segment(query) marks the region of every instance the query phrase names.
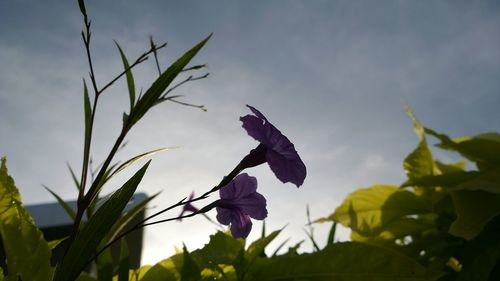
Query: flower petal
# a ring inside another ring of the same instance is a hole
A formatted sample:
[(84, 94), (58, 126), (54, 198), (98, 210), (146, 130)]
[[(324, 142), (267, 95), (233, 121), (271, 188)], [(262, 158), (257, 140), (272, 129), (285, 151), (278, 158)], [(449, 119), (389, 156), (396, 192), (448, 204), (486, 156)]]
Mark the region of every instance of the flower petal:
[(268, 122), (266, 117), (258, 110), (252, 106), (251, 106), (247, 104), (246, 106), (259, 118), (267, 122)]
[(262, 143), (267, 144), (266, 129), (263, 120), (259, 118), (252, 115), (246, 115), (242, 117), (240, 117), (240, 121), (243, 123), (242, 126), (252, 138)]
[(246, 173), (242, 173), (235, 177), (229, 184), (224, 187), (220, 189), (219, 193), (221, 199), (235, 199), (242, 198), (248, 195), (256, 192), (257, 186), (257, 178), (250, 176)]
[(234, 204), (240, 208), (243, 213), (248, 214), (251, 218), (255, 219), (262, 220), (266, 218), (268, 213), (266, 206), (266, 200), (264, 196), (259, 193), (255, 192), (255, 193), (249, 195), (243, 198), (235, 200)]
[(230, 228), (232, 234), (234, 238), (246, 238), (249, 234), (251, 230), (252, 226), (252, 223), (249, 216), (245, 214), (244, 214), (240, 211), (236, 212), (233, 212), (233, 215)]
[(218, 222), (224, 225), (228, 225), (231, 223), (232, 211), (231, 209), (219, 207), (216, 207), (216, 209), (217, 213), (216, 218)]
[(276, 151), (272, 150), (268, 150), (267, 155), (267, 161), (271, 169), (279, 180), (283, 182), (283, 183), (290, 182), (294, 184), (298, 187), (302, 185), (305, 179), (306, 175), (306, 168), (299, 156), (296, 152), (288, 151), (285, 153), (280, 153)]

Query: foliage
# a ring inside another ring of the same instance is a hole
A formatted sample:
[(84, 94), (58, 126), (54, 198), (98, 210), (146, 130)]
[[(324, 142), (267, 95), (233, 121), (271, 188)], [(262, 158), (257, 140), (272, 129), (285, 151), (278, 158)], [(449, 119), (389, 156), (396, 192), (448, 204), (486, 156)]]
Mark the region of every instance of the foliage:
[[(351, 229), (351, 240), (394, 250), (409, 257), (430, 269), (441, 271), (447, 274), (439, 280), (498, 280), (500, 276), (500, 252), (498, 235), (500, 227), (500, 153), (500, 134), (491, 133), (468, 137), (452, 138), (423, 127), (408, 108), (408, 112), (413, 121), (420, 141), (416, 149), (407, 156), (403, 164), (408, 179), (400, 186), (375, 186), (357, 190), (345, 198), (342, 204), (329, 216), (318, 220), (318, 222), (332, 221), (340, 223)], [(438, 147), (461, 154), (466, 160), (456, 163), (443, 163), (434, 159), (426, 139), (429, 135), (439, 140)], [(464, 169), (471, 162), (476, 168), (471, 170)]]
[(2, 238), (6, 254), (8, 275), (6, 280), (19, 280), (17, 279), (40, 281), (49, 280), (53, 270), (50, 265), (50, 249), (41, 232), (36, 226), (30, 214), (23, 206), (20, 195), (16, 187), (13, 179), (8, 174), (6, 163), (6, 158), (2, 158), (0, 169), (0, 234)]
[[(205, 65), (187, 66), (209, 40), (210, 35), (188, 50), (163, 72), (160, 66), (157, 52), (167, 44), (158, 45), (150, 38), (150, 49), (130, 63), (121, 47), (116, 43), (124, 70), (108, 83), (99, 88), (94, 75), (90, 47), (91, 31), (86, 6), (83, 0), (77, 0), (85, 25), (82, 34), (89, 65), (90, 87), (83, 83), (85, 125), (82, 172), (79, 180), (72, 168), (68, 166), (78, 192), (77, 209), (73, 210), (61, 197), (46, 187), (74, 222), (71, 235), (61, 240), (47, 241), (25, 208), (12, 178), (8, 173), (5, 158), (0, 161), (0, 232), (6, 258), (6, 267), (0, 269), (0, 280), (80, 281), (239, 280), (439, 280), (477, 280), (492, 281), (500, 278), (500, 134), (489, 133), (468, 137), (452, 138), (422, 126), (411, 111), (407, 110), (420, 140), (417, 146), (405, 159), (403, 165), (407, 180), (401, 185), (377, 185), (357, 190), (347, 196), (331, 215), (314, 221), (333, 223), (325, 246), (321, 249), (316, 242), (308, 212), (308, 236), (316, 249), (311, 253), (299, 253), (300, 242), (283, 251), (288, 239), (270, 254), (268, 246), (281, 233), (281, 229), (266, 235), (264, 227), (261, 238), (250, 243), (245, 239), (252, 226), (251, 218), (260, 220), (267, 216), (266, 200), (257, 190), (257, 179), (241, 173), (248, 168), (267, 163), (279, 180), (301, 186), (306, 176), (306, 167), (291, 142), (258, 109), (248, 106), (253, 113), (240, 118), (247, 133), (260, 144), (251, 150), (221, 182), (198, 197), (190, 196), (162, 209), (128, 228), (124, 227), (142, 211), (156, 195), (147, 198), (128, 211), (124, 210), (146, 172), (149, 161), (126, 182), (109, 195), (101, 196), (101, 189), (117, 174), (127, 170), (131, 164), (169, 149), (163, 148), (143, 153), (122, 163), (115, 161), (115, 157), (129, 131), (155, 106), (167, 101), (202, 109), (205, 107), (183, 102), (169, 93), (185, 83), (205, 78), (209, 75), (191, 76), (172, 85), (184, 73), (204, 69)], [(181, 252), (154, 265), (133, 269), (129, 265), (129, 252), (123, 238), (130, 233), (149, 225), (205, 214), (215, 208), (219, 222), (230, 225), (231, 233), (217, 232), (203, 248), (189, 252), (185, 245)], [(92, 166), (91, 148), (94, 117), (100, 95), (122, 76), (126, 79), (130, 106), (123, 115), (123, 127), (106, 159), (94, 170)], [(144, 93), (137, 95), (132, 70), (152, 55), (155, 59), (159, 76)], [(443, 163), (434, 159), (427, 140), (428, 135), (438, 140), (438, 147), (461, 155), (465, 160), (457, 163)], [(338, 223), (351, 229), (351, 242), (335, 242), (335, 232)], [(207, 204), (201, 209), (194, 208), (191, 203), (203, 200), (218, 190), (221, 199)], [(153, 221), (160, 215), (175, 208), (183, 208), (181, 216)], [(52, 250), (63, 246), (66, 254), (59, 260), (51, 261)], [(110, 246), (120, 242), (120, 252), (117, 262), (113, 259)], [(96, 265), (96, 275), (84, 271), (91, 264)]]

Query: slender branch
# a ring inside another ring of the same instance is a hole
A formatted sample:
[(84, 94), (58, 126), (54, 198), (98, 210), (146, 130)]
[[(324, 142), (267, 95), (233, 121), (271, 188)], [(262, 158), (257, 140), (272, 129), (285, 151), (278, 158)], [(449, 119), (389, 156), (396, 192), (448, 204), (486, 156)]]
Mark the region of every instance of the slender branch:
[(201, 64), (203, 65), (197, 65), (183, 69), (181, 72), (185, 72), (193, 70), (196, 70), (207, 67), (207, 65), (205, 64)]
[(148, 217), (137, 223), (129, 229), (119, 234), (102, 248), (98, 251), (94, 255), (82, 268), (82, 270), (86, 267), (95, 259), (107, 249), (115, 243), (127, 235), (135, 231), (148, 226), (166, 222), (174, 220), (187, 218), (192, 217), (198, 214), (203, 214), (216, 207), (217, 201), (213, 202), (201, 209), (197, 211), (187, 215), (170, 218), (152, 222), (147, 223), (147, 221), (179, 206), (198, 201), (209, 197), (210, 194), (217, 191), (228, 184), (231, 180), (241, 172), (241, 161), (227, 176), (223, 178), (219, 184), (203, 194), (195, 198), (186, 201), (187, 196), (178, 202)]
[[(115, 243), (129, 234), (146, 226), (151, 225), (157, 224), (170, 221), (192, 217), (198, 214), (200, 214), (204, 213), (208, 211), (215, 206), (213, 202), (206, 207), (196, 212), (187, 215), (175, 217), (170, 218), (145, 224), (137, 225), (137, 224), (133, 227), (123, 232), (118, 235), (111, 241), (93, 255), (93, 257), (88, 260), (86, 264), (82, 267), (81, 272), (85, 268), (94, 260), (107, 249), (113, 245)], [(184, 203), (191, 202), (192, 202), (192, 200), (188, 201)], [(208, 210), (207, 207), (211, 207)], [(181, 200), (182, 201), (185, 199)]]
[(112, 160), (116, 152), (119, 148), (126, 134), (130, 128), (123, 128), (122, 132), (101, 168), (98, 175), (93, 181), (88, 193), (85, 193), (86, 184), (88, 175), (91, 142), (96, 109), (99, 96), (103, 92), (135, 66), (147, 60), (149, 54), (166, 46), (166, 43), (151, 49), (144, 53), (136, 59), (136, 61), (99, 90), (95, 78), (95, 74), (90, 49), (90, 41), (91, 35), (90, 28), (91, 24), (87, 17), (86, 13), (84, 16), (85, 31), (82, 31), (82, 38), (85, 46), (89, 68), (89, 74), (94, 92), (94, 98), (89, 127), (89, 133), (85, 141), (83, 162), (82, 165), (82, 171), (80, 183), (80, 188), (77, 203), (77, 213), (74, 222), (72, 232), (68, 240), (69, 241), (68, 245), (71, 245), (78, 232), (79, 227), (83, 216), (86, 210), (96, 195), (99, 187), (99, 183)]
[(195, 77), (194, 77), (191, 75), (184, 80), (180, 82), (173, 86), (164, 93), (161, 98), (163, 99), (167, 97), (168, 94), (177, 88), (188, 82), (199, 80), (206, 78), (209, 76), (209, 73), (207, 73), (201, 76)]
[(84, 17), (85, 27), (85, 31), (82, 31), (81, 35), (84, 42), (87, 57), (89, 68), (89, 74), (91, 81), (92, 87), (94, 91), (94, 101), (92, 106), (91, 115), (89, 126), (89, 133), (84, 143), (84, 154), (82, 166), (82, 172), (80, 182), (79, 201), (84, 197), (88, 172), (88, 168), (90, 153), (90, 149), (93, 129), (93, 125), (94, 121), (96, 108), (99, 94), (98, 93), (98, 87), (95, 78), (95, 74), (93, 66), (91, 54), (90, 49), (90, 39), (91, 35), (90, 28), (91, 24), (86, 15)]
[(207, 110), (204, 105), (197, 105), (183, 102), (173, 99), (169, 99), (169, 101), (180, 104), (186, 106), (197, 108), (202, 110), (206, 112)]
[(75, 238), (78, 232), (79, 226), (84, 215), (85, 211), (91, 203), (98, 191), (100, 181), (103, 177), (116, 152), (119, 148), (127, 133), (130, 128), (128, 127), (123, 127), (121, 132), (114, 145), (103, 164), (98, 174), (89, 189), (87, 193), (82, 198), (77, 201), (77, 211), (74, 222), (71, 235), (68, 240), (68, 249), (69, 249)]
[(155, 52), (160, 49), (165, 47), (168, 44), (166, 43), (163, 44), (157, 47), (155, 45), (155, 47), (140, 55), (133, 64), (132, 64), (113, 79), (97, 92), (100, 94), (104, 91), (124, 75), (130, 70), (137, 65), (147, 60), (149, 55), (154, 52)]

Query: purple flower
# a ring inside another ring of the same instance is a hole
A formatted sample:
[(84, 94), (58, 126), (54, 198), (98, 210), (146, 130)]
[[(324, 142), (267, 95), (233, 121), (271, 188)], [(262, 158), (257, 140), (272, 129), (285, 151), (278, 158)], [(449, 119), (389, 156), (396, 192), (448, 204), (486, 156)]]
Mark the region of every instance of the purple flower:
[(243, 123), (242, 127), (246, 130), (248, 134), (256, 140), (260, 142), (260, 145), (249, 153), (242, 161), (240, 165), (244, 168), (252, 167), (267, 162), (271, 169), (279, 180), (284, 183), (289, 182), (293, 183), (298, 187), (303, 184), (306, 174), (306, 168), (294, 147), (293, 143), (268, 121), (264, 115), (252, 106), (246, 105), (255, 115), (247, 115), (239, 118)]
[[(187, 212), (189, 212), (194, 213), (199, 211), (199, 209), (195, 207), (189, 202), (189, 203), (184, 204), (181, 212), (178, 217), (178, 220), (181, 221), (182, 221), (182, 216)], [(191, 201), (194, 197), (195, 196), (194, 192), (195, 191), (191, 192), (190, 196), (189, 196), (187, 201)]]
[(252, 225), (250, 218), (261, 220), (267, 217), (266, 200), (262, 195), (256, 192), (257, 186), (257, 179), (245, 173), (242, 173), (234, 178), (230, 183), (219, 190), (220, 197), (221, 199), (217, 201), (217, 206), (216, 208), (217, 214), (216, 218), (221, 224), (230, 225), (230, 230), (234, 238), (246, 238), (250, 232)]

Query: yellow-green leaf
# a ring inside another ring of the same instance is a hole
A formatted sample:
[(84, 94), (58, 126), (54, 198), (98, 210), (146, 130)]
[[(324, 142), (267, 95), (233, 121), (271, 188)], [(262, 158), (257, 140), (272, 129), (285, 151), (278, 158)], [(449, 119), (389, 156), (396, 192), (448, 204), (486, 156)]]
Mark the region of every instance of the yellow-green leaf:
[(397, 219), (410, 215), (425, 213), (431, 211), (431, 203), (423, 197), (420, 197), (411, 192), (400, 189), (396, 186), (384, 185), (377, 185), (364, 189), (359, 189), (348, 195), (341, 205), (329, 217), (318, 220), (318, 222), (327, 221), (334, 221), (340, 223), (365, 236), (372, 236), (380, 232), (383, 228)]
[(428, 147), (424, 137), (420, 142), (416, 149), (410, 154), (406, 157), (403, 163), (404, 169), (409, 179), (420, 178), (426, 176), (433, 175), (434, 171), (434, 163), (431, 151)]
[(2, 238), (7, 261), (7, 269), (9, 274), (7, 280), (11, 281), (18, 280), (46, 281), (51, 279), (52, 273), (52, 269), (50, 263), (51, 252), (48, 244), (45, 240), (42, 233), (36, 226), (30, 214), (23, 206), (19, 192), (15, 185), (13, 178), (8, 175), (6, 164), (6, 158), (2, 158), (0, 169), (0, 233)]

